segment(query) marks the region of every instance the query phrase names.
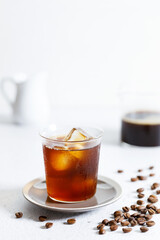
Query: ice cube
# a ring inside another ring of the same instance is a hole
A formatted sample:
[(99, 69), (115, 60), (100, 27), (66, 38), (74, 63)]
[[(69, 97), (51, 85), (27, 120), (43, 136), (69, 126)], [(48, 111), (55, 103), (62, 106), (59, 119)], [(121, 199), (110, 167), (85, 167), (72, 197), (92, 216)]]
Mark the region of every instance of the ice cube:
[(58, 171), (65, 171), (71, 169), (74, 165), (75, 160), (72, 155), (69, 154), (69, 151), (67, 151), (63, 149), (57, 148), (59, 149), (55, 150), (53, 157), (53, 159), (51, 159), (51, 164), (53, 168), (54, 169)]
[(90, 135), (80, 128), (73, 128), (65, 138), (65, 141), (81, 141), (88, 140), (92, 138)]

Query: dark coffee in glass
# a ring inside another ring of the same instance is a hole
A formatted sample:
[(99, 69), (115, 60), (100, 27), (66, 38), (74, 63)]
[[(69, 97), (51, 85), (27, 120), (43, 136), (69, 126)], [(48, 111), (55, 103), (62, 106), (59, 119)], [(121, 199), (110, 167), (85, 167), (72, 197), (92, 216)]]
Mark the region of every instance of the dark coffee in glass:
[(121, 141), (132, 145), (141, 146), (160, 146), (160, 112), (150, 111), (134, 111), (136, 112), (131, 112), (126, 114), (123, 118), (122, 120), (121, 135)]

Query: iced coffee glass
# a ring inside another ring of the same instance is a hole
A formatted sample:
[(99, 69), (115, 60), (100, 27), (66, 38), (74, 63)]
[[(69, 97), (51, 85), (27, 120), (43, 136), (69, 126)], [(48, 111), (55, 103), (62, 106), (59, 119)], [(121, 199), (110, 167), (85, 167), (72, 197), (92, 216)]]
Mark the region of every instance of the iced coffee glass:
[(94, 128), (72, 128), (67, 127), (63, 128), (56, 128), (51, 126), (43, 130), (42, 130), (40, 134), (42, 138), (43, 152), (45, 169), (47, 190), (49, 197), (53, 200), (61, 202), (75, 202), (82, 201), (86, 200), (90, 198), (94, 195), (96, 191), (98, 168), (100, 148), (101, 138), (103, 133), (102, 130)]

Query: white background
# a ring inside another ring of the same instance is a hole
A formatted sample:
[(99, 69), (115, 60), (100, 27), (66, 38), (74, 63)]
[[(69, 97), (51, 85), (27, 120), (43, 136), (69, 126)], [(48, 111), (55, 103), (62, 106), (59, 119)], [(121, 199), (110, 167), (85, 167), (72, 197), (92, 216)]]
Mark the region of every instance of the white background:
[[(101, 105), (107, 106), (117, 104), (117, 91), (120, 85), (125, 82), (132, 83), (136, 81), (140, 82), (145, 85), (146, 81), (152, 82), (154, 80), (159, 81), (160, 77), (160, 4), (158, 0), (154, 0), (150, 1), (146, 0), (100, 0), (83, 0), (79, 1), (73, 0), (26, 0), (0, 0), (0, 77), (14, 74), (20, 72), (31, 74), (43, 71), (49, 71), (48, 87), (51, 104), (55, 106), (81, 106), (86, 105), (90, 106)], [(10, 111), (9, 107), (0, 94), (0, 112)], [(156, 88), (160, 87), (159, 83)]]

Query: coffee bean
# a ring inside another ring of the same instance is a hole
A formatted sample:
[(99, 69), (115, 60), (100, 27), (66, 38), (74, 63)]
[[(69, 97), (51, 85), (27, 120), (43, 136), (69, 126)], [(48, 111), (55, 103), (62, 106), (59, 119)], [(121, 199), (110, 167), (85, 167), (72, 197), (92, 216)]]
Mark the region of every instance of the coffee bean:
[(151, 170), (155, 167), (153, 166), (151, 166), (150, 165), (149, 170)]
[(106, 227), (104, 226), (106, 225), (102, 223), (98, 225), (97, 228), (98, 229)]
[(151, 190), (154, 190), (159, 187), (159, 184), (157, 183), (153, 183), (151, 187)]
[(76, 219), (72, 218), (74, 219), (68, 219), (67, 222), (69, 224), (75, 224), (76, 223)]
[(112, 220), (108, 222), (109, 227), (110, 226), (113, 225), (116, 225), (118, 223), (114, 220)]
[(132, 210), (136, 210), (137, 205), (132, 205), (130, 206)]
[(140, 214), (139, 213), (135, 213), (130, 216), (136, 218), (140, 216)]
[(150, 196), (147, 200), (149, 201), (147, 202), (155, 203), (159, 200), (158, 199)]
[(146, 222), (146, 225), (149, 227), (151, 227), (155, 225), (155, 222), (153, 221), (150, 221)]
[(149, 176), (152, 177), (156, 175), (154, 173), (150, 173)]
[(39, 216), (39, 221), (44, 222), (42, 221), (46, 221), (47, 217), (45, 216)]
[(147, 209), (145, 208), (143, 209), (142, 209), (139, 211), (143, 214), (146, 214), (147, 213)]
[(143, 192), (144, 190), (144, 188), (138, 188), (137, 191), (139, 193)]
[(160, 190), (157, 190), (156, 193), (157, 194), (159, 195), (160, 194)]
[(139, 181), (138, 180), (138, 178), (134, 177), (136, 178), (131, 178), (131, 182)]
[(156, 212), (158, 214), (160, 214), (160, 209), (157, 209)]
[(151, 207), (149, 210), (148, 208), (148, 213), (151, 215), (155, 214), (155, 212)]
[(127, 212), (126, 211), (123, 215), (125, 219), (126, 219), (130, 218), (130, 214)]
[(53, 223), (49, 222), (48, 221), (45, 225), (45, 226), (47, 229), (52, 227), (53, 225)]
[(154, 210), (158, 209), (157, 208), (156, 206), (150, 203), (151, 204), (147, 204), (146, 207), (147, 209), (152, 208)]
[(152, 217), (152, 215), (148, 214), (144, 216), (146, 217), (145, 218), (147, 221), (151, 219)]
[(147, 177), (145, 176), (137, 176), (138, 179), (142, 181), (147, 179)]
[(124, 221), (120, 223), (122, 224), (120, 225), (124, 226), (128, 226), (130, 223), (128, 221)]
[(122, 222), (124, 219), (122, 216), (117, 216), (116, 218), (115, 216), (115, 221), (118, 223)]
[(144, 225), (146, 223), (146, 219), (144, 218), (137, 218), (137, 221), (139, 225)]
[(109, 221), (108, 219), (104, 219), (102, 222), (102, 224), (107, 225), (108, 225)]
[(99, 230), (99, 234), (105, 234), (106, 232), (107, 231), (103, 228), (100, 228)]
[(117, 172), (119, 173), (123, 173), (123, 170), (118, 170)]
[(123, 207), (122, 208), (124, 212), (129, 212), (130, 208), (129, 210), (129, 207), (125, 207), (127, 206)]
[(138, 172), (142, 172), (143, 170), (142, 169), (138, 169)]
[(122, 214), (122, 211), (115, 211), (114, 213), (114, 217), (121, 216), (122, 216), (123, 212)]
[(150, 203), (150, 208), (156, 211), (157, 209), (157, 207), (155, 205), (151, 204)]
[(19, 212), (15, 213), (16, 218), (22, 218), (23, 214), (22, 212)]
[(132, 231), (132, 228), (122, 228), (122, 230), (124, 233), (128, 233)]
[(146, 209), (145, 208), (145, 206), (140, 206), (142, 205), (138, 206), (137, 206), (136, 210), (142, 212), (142, 210)]
[(137, 221), (134, 219), (130, 221), (131, 226), (133, 227), (137, 225)]
[(110, 228), (111, 231), (114, 231), (118, 229), (118, 225), (111, 225)]
[(136, 196), (139, 198), (144, 198), (145, 195), (141, 193)]
[(146, 227), (140, 227), (141, 232), (147, 232), (149, 229)]
[(140, 200), (138, 200), (137, 203), (139, 205), (143, 205), (144, 203), (144, 201)]

